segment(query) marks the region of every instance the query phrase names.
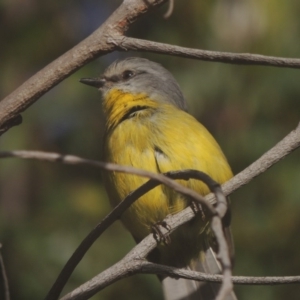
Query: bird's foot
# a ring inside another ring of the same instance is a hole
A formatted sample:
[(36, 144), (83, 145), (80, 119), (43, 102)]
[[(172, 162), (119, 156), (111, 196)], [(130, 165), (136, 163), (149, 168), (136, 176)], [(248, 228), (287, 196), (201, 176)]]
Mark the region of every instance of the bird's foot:
[(161, 226), (167, 230), (168, 230), (169, 232), (170, 228), (166, 222), (164, 221), (160, 221), (153, 225), (152, 226), (152, 232), (157, 243), (161, 243), (161, 242), (166, 245), (168, 245), (171, 243), (171, 239), (169, 233), (163, 234), (160, 228), (160, 226)]
[(194, 213), (198, 215), (200, 215), (201, 219), (204, 221), (206, 220), (206, 216), (204, 210), (202, 206), (199, 202), (193, 201), (191, 203), (191, 207)]

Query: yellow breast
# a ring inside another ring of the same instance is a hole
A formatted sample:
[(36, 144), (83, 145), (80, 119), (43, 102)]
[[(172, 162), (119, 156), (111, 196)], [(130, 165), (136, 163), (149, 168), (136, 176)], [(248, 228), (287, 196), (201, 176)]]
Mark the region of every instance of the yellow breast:
[[(154, 172), (163, 173), (173, 170), (188, 169), (197, 169), (206, 173), (220, 183), (224, 182), (232, 176), (230, 168), (220, 148), (213, 138), (205, 128), (191, 116), (185, 112), (171, 105), (151, 100), (142, 94), (132, 95), (115, 90), (107, 94), (104, 100), (104, 107), (107, 118), (106, 133), (104, 149), (105, 160), (114, 163), (132, 166)], [(149, 234), (152, 225), (162, 220), (166, 215), (180, 211), (188, 205), (189, 201), (165, 186), (158, 186), (135, 202), (124, 215), (122, 220), (137, 241)], [(115, 205), (147, 180), (138, 176), (113, 172), (104, 174), (104, 182), (112, 204)], [(188, 180), (181, 183), (204, 195), (208, 193), (207, 187), (201, 182), (194, 180)], [(123, 118), (135, 106), (146, 107), (129, 118)], [(196, 228), (196, 234), (200, 234), (204, 227), (203, 223), (203, 228)]]

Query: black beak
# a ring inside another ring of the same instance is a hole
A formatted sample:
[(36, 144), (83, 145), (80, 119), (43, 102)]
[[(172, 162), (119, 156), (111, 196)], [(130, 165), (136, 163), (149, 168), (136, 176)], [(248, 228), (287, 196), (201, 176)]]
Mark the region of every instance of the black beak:
[(103, 87), (106, 82), (107, 81), (103, 78), (83, 78), (79, 80), (81, 83), (91, 86), (98, 88), (99, 88)]

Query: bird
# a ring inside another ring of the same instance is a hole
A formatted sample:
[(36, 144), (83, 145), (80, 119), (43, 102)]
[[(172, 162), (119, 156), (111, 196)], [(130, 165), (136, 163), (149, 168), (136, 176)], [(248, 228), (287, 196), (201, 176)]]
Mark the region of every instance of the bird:
[[(131, 166), (156, 173), (164, 173), (177, 170), (194, 169), (199, 170), (207, 174), (218, 183), (222, 184), (231, 178), (233, 174), (225, 156), (220, 147), (208, 130), (188, 112), (187, 104), (179, 85), (173, 75), (159, 63), (138, 57), (128, 57), (116, 61), (107, 67), (101, 76), (94, 78), (82, 78), (80, 82), (97, 88), (102, 93), (102, 102), (105, 119), (105, 132), (103, 142), (103, 157), (104, 161), (127, 166)], [(221, 272), (220, 265), (216, 258), (216, 249), (214, 236), (210, 228), (210, 219), (206, 217), (197, 216), (170, 234), (170, 244), (158, 243), (157, 247), (149, 255), (148, 259), (153, 262), (178, 268), (182, 268), (216, 274)], [(142, 196), (123, 213), (121, 220), (137, 243), (153, 231), (153, 226), (160, 223), (167, 216), (181, 211), (191, 204), (191, 200), (164, 185), (160, 185)], [(216, 296), (221, 284), (191, 281), (186, 279), (176, 279), (163, 276), (162, 281), (165, 300), (187, 300), (198, 299), (213, 300)], [(112, 206), (119, 204), (126, 196), (148, 180), (137, 175), (114, 172), (104, 172), (103, 181)], [(178, 182), (202, 195), (209, 194), (209, 189), (205, 184), (194, 179), (186, 181), (180, 180)], [(232, 239), (230, 229), (230, 216), (228, 212), (224, 225), (224, 231), (232, 245)], [(225, 300), (232, 300), (237, 298), (232, 291)], [(233, 245), (228, 246), (233, 250)]]

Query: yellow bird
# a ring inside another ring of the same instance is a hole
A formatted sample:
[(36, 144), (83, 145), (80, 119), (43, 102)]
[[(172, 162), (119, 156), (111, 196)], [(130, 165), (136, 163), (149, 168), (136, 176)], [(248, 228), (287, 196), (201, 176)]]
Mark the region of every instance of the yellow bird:
[[(104, 143), (104, 161), (135, 167), (158, 173), (163, 173), (174, 170), (195, 169), (205, 172), (219, 183), (224, 183), (232, 177), (232, 173), (227, 161), (218, 144), (207, 130), (192, 116), (186, 112), (186, 102), (178, 84), (170, 72), (157, 63), (142, 58), (132, 57), (116, 61), (107, 68), (101, 78), (82, 78), (80, 82), (96, 87), (102, 92), (103, 100), (103, 107), (106, 119)], [(209, 220), (204, 220), (199, 216), (180, 227), (170, 235), (171, 243), (167, 245), (161, 244), (149, 255), (149, 259), (154, 262), (171, 266), (196, 270), (209, 273), (217, 273), (221, 271), (212, 249), (214, 241), (209, 225)], [(192, 201), (163, 185), (157, 187), (140, 198), (123, 214), (122, 221), (137, 243), (151, 232), (154, 225), (162, 221), (167, 215), (176, 213), (187, 207)], [(195, 282), (183, 279), (177, 280), (166, 277), (163, 281), (165, 299), (214, 299), (219, 287), (217, 284)], [(143, 184), (147, 179), (138, 176), (114, 172), (106, 172), (104, 176), (104, 183), (112, 205), (115, 206), (131, 192)], [(209, 191), (206, 185), (196, 180), (187, 180), (180, 183), (205, 196)], [(233, 293), (225, 300), (236, 299)]]

